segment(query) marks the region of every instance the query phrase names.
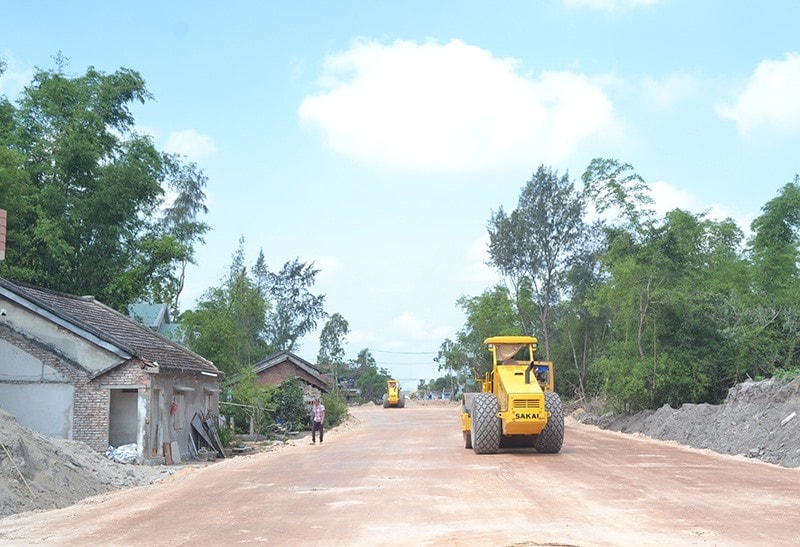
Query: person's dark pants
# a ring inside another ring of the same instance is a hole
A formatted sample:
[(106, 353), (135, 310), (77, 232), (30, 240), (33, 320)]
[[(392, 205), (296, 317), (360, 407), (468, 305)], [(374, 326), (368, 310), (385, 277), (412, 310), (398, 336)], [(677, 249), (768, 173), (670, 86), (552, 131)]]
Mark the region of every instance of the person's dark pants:
[(323, 440), (323, 423), (321, 422), (312, 421), (312, 441), (316, 443), (316, 432), (319, 431), (319, 439), (322, 444)]

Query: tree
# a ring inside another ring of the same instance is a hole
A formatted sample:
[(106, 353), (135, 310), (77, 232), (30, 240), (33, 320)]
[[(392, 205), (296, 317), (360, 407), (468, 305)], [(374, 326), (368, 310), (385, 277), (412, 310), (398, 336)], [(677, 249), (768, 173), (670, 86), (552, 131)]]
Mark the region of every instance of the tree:
[(295, 351), (298, 339), (317, 328), (317, 321), (324, 319), (327, 315), (323, 308), (325, 296), (312, 294), (308, 289), (315, 284), (315, 278), (319, 271), (311, 264), (301, 263), (297, 257), (294, 261), (286, 262), (279, 273), (267, 273), (268, 281), (268, 291), (272, 306), (267, 319), (265, 331), (268, 343), (277, 350)]
[(489, 225), (490, 242), (489, 246), (490, 262), (502, 275), (511, 280), (516, 291), (521, 291), (524, 281), (528, 282), (536, 307), (538, 323), (544, 344), (546, 359), (550, 354), (550, 310), (558, 301), (564, 286), (564, 274), (572, 248), (581, 236), (583, 230), (584, 202), (582, 196), (576, 191), (567, 174), (559, 178), (557, 173), (541, 165), (523, 188), (517, 207), (509, 216), (501, 209), (492, 215)]
[(518, 320), (518, 315), (510, 298), (508, 289), (500, 284), (476, 297), (460, 297), (456, 303), (466, 314), (465, 326), (457, 332), (455, 341), (447, 339), (443, 342), (435, 359), (440, 371), (446, 371), (471, 377), (480, 377), (491, 368), (491, 361), (484, 342), (490, 336), (519, 334), (523, 330)]
[(798, 230), (800, 230), (800, 177), (795, 176), (794, 182), (787, 184), (780, 190), (779, 195), (768, 202), (762, 209), (763, 213), (752, 222), (751, 227), (754, 233), (750, 243), (751, 252), (754, 268), (756, 287), (761, 297), (766, 298), (771, 302), (797, 302), (800, 291), (796, 288), (800, 279), (800, 254)]
[[(64, 74), (66, 59), (58, 54), (55, 70), (37, 72), (13, 109), (5, 99), (0, 106), (0, 133), (9, 151), (0, 156), (0, 168), (8, 211), (9, 251), (0, 271), (4, 276), (75, 294), (90, 294), (122, 312), (127, 305), (153, 292), (170, 297), (168, 286), (177, 292), (180, 267), (193, 259), (193, 243), (202, 239), (203, 228), (189, 210), (183, 209), (183, 221), (193, 221), (194, 230), (185, 230), (184, 222), (171, 223), (157, 214), (166, 204), (165, 188), (181, 179), (176, 176), (184, 170), (178, 158), (158, 152), (149, 137), (135, 132), (131, 104), (152, 99), (140, 74), (124, 67), (109, 75), (90, 67), (83, 76), (71, 78)], [(21, 168), (24, 181), (18, 175), (7, 177), (10, 172), (2, 166)], [(195, 193), (195, 214), (202, 211), (202, 194)], [(204, 180), (195, 167), (195, 187), (201, 187)]]
[(276, 401), (277, 405), (275, 414), (275, 418), (291, 424), (293, 429), (299, 430), (307, 426), (308, 416), (308, 410), (304, 400), (303, 389), (297, 377), (290, 377), (283, 381), (278, 387)]
[(654, 212), (647, 207), (654, 202), (650, 194), (649, 188), (643, 178), (637, 173), (633, 171), (633, 167), (628, 163), (621, 164), (617, 159), (594, 158), (582, 175), (583, 191), (586, 200), (594, 205), (596, 211), (601, 214), (614, 210), (623, 223), (623, 228), (634, 233), (641, 233), (643, 227), (651, 221)]
[(743, 336), (749, 341), (748, 349), (761, 355), (760, 368), (748, 367), (748, 372), (755, 375), (770, 374), (776, 370), (800, 369), (800, 176), (795, 175), (794, 181), (782, 187), (777, 196), (764, 205), (761, 215), (750, 224), (754, 234), (750, 241), (750, 254), (752, 258), (753, 301), (743, 308), (739, 306), (737, 316), (742, 320), (737, 323)]
[(228, 375), (236, 375), (247, 369), (270, 353), (271, 349), (263, 337), (268, 306), (265, 296), (248, 274), (243, 250), (244, 240), (240, 237), (239, 246), (232, 257), (232, 262), (222, 286), (208, 289), (197, 303), (196, 309), (185, 312), (182, 317), (189, 347), (194, 351), (212, 361)]
[(378, 401), (386, 391), (387, 386), (387, 382), (391, 377), (386, 369), (382, 368), (379, 369), (376, 361), (367, 348), (360, 350), (356, 359), (350, 362), (350, 369), (356, 371), (356, 386), (360, 392), (361, 401)]
[(327, 370), (331, 372), (334, 382), (334, 389), (338, 389), (341, 374), (345, 366), (345, 352), (344, 345), (346, 337), (349, 332), (349, 324), (340, 313), (334, 313), (325, 324), (320, 335), (320, 346), (317, 357), (317, 363)]
[(198, 220), (198, 215), (207, 213), (204, 188), (207, 182), (205, 175), (200, 171), (195, 163), (183, 164), (177, 156), (165, 156), (165, 167), (168, 173), (167, 185), (177, 195), (172, 203), (164, 209), (163, 220), (161, 224), (177, 247), (176, 265), (170, 264), (165, 265), (163, 274), (155, 279), (151, 291), (151, 301), (169, 303), (172, 312), (176, 317), (180, 312), (179, 299), (184, 287), (187, 266), (194, 263), (194, 246), (196, 242), (205, 243), (204, 234), (210, 229), (207, 224)]

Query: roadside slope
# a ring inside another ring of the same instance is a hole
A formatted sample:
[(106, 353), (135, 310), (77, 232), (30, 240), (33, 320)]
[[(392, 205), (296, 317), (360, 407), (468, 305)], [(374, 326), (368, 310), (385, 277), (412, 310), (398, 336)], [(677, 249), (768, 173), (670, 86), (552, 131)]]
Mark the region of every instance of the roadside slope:
[(666, 405), (656, 410), (645, 411), (631, 416), (616, 415), (611, 413), (598, 413), (587, 408), (577, 408), (571, 415), (580, 422), (623, 433), (641, 434), (654, 439), (675, 441), (696, 448), (707, 449), (724, 454), (740, 455), (791, 468), (800, 467), (800, 378), (781, 380), (773, 378), (762, 381), (747, 381), (731, 388), (724, 403), (719, 405), (699, 404), (685, 404), (676, 409)]

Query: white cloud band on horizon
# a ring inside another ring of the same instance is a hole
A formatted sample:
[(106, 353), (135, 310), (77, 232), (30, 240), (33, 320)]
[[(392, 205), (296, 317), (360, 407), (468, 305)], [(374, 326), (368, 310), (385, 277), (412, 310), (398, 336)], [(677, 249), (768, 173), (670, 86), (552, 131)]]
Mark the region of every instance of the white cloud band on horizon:
[(389, 45), (372, 42), (357, 42), (349, 50), (327, 57), (320, 84), (325, 90), (302, 100), (298, 114), (303, 123), (320, 131), (327, 146), (341, 154), (369, 164), (437, 172), (462, 172), (501, 167), (530, 166), (532, 155), (538, 155), (549, 163), (558, 163), (568, 157), (587, 139), (613, 136), (618, 127), (612, 103), (599, 85), (587, 76), (570, 72), (545, 72), (534, 78), (519, 73), (519, 63), (514, 59), (494, 57), (489, 51), (454, 40), (444, 44), (431, 41), (423, 44), (399, 40)]

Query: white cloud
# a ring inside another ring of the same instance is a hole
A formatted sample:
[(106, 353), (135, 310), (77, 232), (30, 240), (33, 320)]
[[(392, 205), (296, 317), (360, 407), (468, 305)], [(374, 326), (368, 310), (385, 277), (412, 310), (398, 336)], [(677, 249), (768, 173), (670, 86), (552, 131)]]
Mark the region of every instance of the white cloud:
[(783, 61), (765, 60), (760, 63), (750, 78), (745, 88), (738, 96), (733, 106), (719, 106), (716, 111), (721, 117), (734, 120), (740, 133), (746, 135), (759, 128), (775, 129), (785, 133), (800, 130), (800, 95), (797, 91), (800, 87), (800, 54), (788, 53)]
[(672, 74), (660, 80), (650, 77), (643, 78), (642, 85), (646, 96), (657, 108), (669, 108), (693, 96), (698, 92), (699, 84), (696, 78), (687, 74)]
[(211, 137), (200, 133), (193, 129), (188, 129), (181, 131), (171, 132), (168, 137), (165, 146), (165, 150), (170, 153), (180, 154), (193, 160), (197, 160), (212, 155), (216, 152), (216, 147)]
[(561, 163), (584, 141), (594, 137), (610, 137), (618, 130), (611, 102), (599, 85), (587, 76), (569, 72), (544, 72), (536, 78), (520, 75), (517, 60), (496, 58), (489, 51), (455, 40), (445, 44), (397, 41), (390, 45), (368, 42), (356, 43), (351, 49), (327, 58), (320, 84), (325, 88), (320, 94), (306, 97), (299, 108), (299, 116), (304, 123), (319, 130), (328, 146), (342, 154), (371, 164), (437, 172), (463, 172), (496, 167), (528, 167), (535, 156), (552, 163)]
[(598, 10), (614, 12), (619, 12), (642, 7), (649, 7), (657, 4), (662, 0), (562, 0), (563, 4), (569, 8), (588, 8)]

